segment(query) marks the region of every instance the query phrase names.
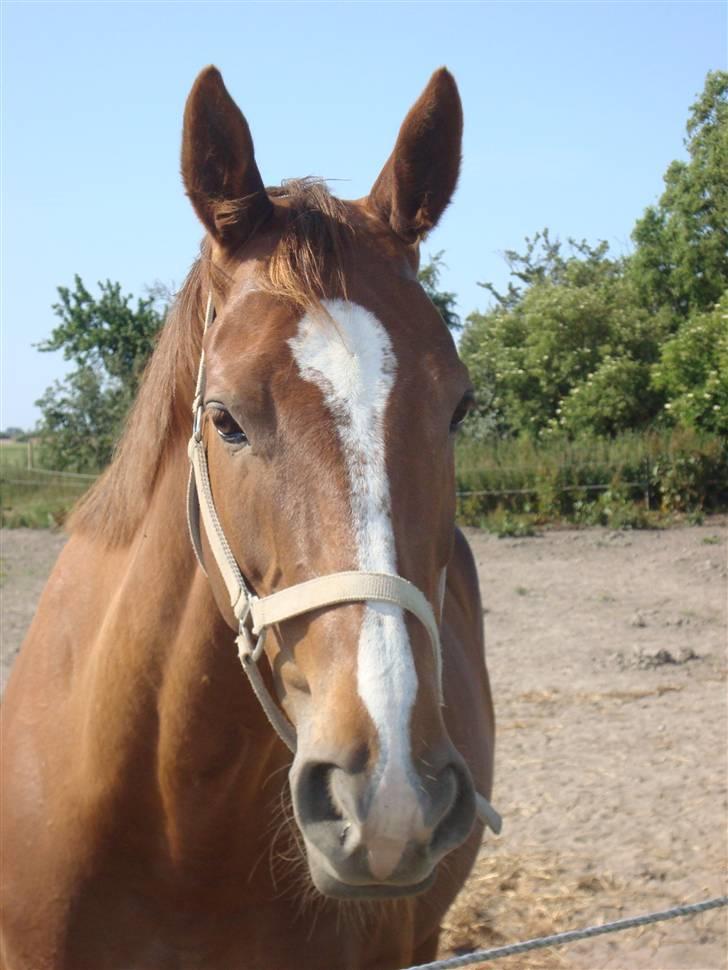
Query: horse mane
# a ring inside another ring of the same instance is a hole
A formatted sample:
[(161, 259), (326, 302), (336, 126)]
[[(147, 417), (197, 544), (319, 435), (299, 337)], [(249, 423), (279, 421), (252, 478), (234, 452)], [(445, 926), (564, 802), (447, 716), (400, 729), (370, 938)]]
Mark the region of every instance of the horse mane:
[(286, 200), (290, 214), (280, 239), (269, 261), (264, 287), (274, 294), (290, 301), (295, 305), (304, 308), (316, 308), (325, 296), (346, 296), (344, 257), (354, 232), (346, 204), (331, 194), (322, 179), (310, 178), (285, 180), (281, 186), (267, 190), (271, 198)]
[[(211, 263), (209, 242), (204, 240), (200, 256), (193, 265), (165, 320), (110, 465), (76, 506), (67, 523), (69, 531), (79, 531), (112, 547), (129, 543), (139, 527), (169, 454), (181, 431), (185, 436), (191, 431), (191, 408), (201, 350), (204, 309), (211, 277), (222, 272)], [(280, 187), (266, 189), (271, 197), (285, 202), (287, 213), (286, 223), (259, 282), (262, 288), (302, 309), (318, 307), (324, 296), (346, 296), (344, 257), (353, 230), (345, 203), (331, 195), (323, 181), (311, 178), (284, 181)]]

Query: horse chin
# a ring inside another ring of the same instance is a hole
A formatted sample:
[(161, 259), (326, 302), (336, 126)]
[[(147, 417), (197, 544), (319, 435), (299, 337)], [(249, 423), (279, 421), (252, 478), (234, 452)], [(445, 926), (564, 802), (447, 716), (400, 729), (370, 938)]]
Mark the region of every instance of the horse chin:
[(385, 881), (377, 881), (361, 862), (361, 852), (347, 858), (333, 859), (310, 843), (307, 847), (308, 867), (312, 881), (317, 890), (326, 897), (351, 900), (382, 900), (415, 896), (429, 890), (436, 878), (436, 867), (420, 858), (419, 865), (406, 866), (395, 872)]
[(436, 869), (432, 870), (426, 878), (414, 884), (382, 883), (348, 883), (339, 879), (323, 867), (311, 865), (310, 870), (312, 880), (317, 890), (324, 896), (335, 899), (355, 901), (374, 901), (416, 896), (426, 892), (434, 883), (436, 876)]

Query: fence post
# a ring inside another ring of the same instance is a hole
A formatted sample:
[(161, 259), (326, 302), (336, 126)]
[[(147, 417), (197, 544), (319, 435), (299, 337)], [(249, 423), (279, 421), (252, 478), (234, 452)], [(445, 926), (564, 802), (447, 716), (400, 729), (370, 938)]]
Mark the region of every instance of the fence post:
[(649, 513), (650, 507), (650, 463), (649, 458), (645, 458), (645, 503), (646, 509)]
[(32, 442), (29, 438), (27, 445), (27, 469), (32, 471)]

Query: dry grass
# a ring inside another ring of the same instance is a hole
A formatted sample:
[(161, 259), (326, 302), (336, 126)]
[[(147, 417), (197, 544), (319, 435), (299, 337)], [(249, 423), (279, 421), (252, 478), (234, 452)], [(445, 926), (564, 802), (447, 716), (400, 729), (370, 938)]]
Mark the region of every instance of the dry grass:
[[(612, 920), (621, 917), (625, 890), (610, 873), (589, 873), (571, 857), (534, 851), (517, 855), (504, 853), (480, 858), (465, 889), (447, 915), (441, 938), (440, 958), (480, 949), (495, 947), (578, 928), (596, 922)], [(570, 965), (560, 948), (538, 951), (505, 959), (504, 968), (517, 966), (519, 970), (562, 970)], [(493, 964), (476, 964), (484, 970)], [(582, 868), (583, 875), (575, 875)]]

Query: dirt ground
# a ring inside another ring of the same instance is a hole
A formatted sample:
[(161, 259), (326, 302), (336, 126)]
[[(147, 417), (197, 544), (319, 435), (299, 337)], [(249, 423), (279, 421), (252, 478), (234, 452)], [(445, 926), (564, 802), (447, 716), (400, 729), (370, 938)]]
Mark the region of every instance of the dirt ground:
[[(501, 837), (487, 837), (471, 879), (446, 919), (441, 956), (501, 944), (728, 893), (727, 801), (728, 711), (726, 702), (727, 560), (725, 519), (712, 519), (702, 526), (643, 532), (552, 531), (531, 539), (502, 539), (469, 530), (481, 577), (490, 668), (498, 723), (496, 783), (492, 801), (505, 819)], [(728, 910), (723, 910), (546, 951), (503, 959), (499, 965), (524, 970), (563, 968), (583, 970), (723, 970), (728, 964)], [(4, 678), (34, 609), (34, 604), (64, 537), (46, 532), (18, 530), (2, 534), (2, 633)]]

